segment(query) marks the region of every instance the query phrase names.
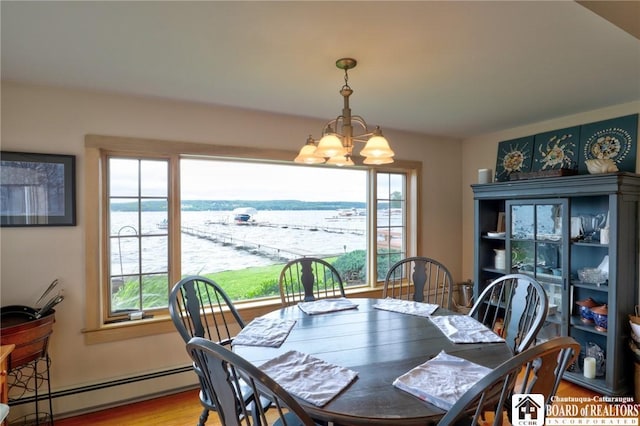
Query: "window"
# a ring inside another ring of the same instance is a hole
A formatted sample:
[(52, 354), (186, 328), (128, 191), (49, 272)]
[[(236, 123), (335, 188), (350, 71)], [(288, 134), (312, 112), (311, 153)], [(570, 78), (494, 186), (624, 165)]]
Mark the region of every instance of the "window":
[(109, 286), (108, 291), (109, 317), (126, 312), (167, 307), (167, 289), (169, 285), (168, 220), (168, 160), (109, 157), (107, 167), (109, 181), (107, 198), (109, 207), (109, 214), (107, 218), (109, 233)]
[[(261, 160), (220, 157), (215, 146), (153, 141), (154, 145), (118, 143), (120, 138), (87, 136), (87, 163), (95, 162), (99, 166), (86, 168), (87, 196), (85, 211), (87, 218), (87, 247), (100, 247), (96, 256), (87, 255), (88, 330), (99, 330), (104, 324), (126, 322), (128, 312), (142, 310), (149, 316), (166, 319), (169, 292), (173, 284), (186, 275), (206, 275), (219, 282), (242, 310), (242, 301), (269, 300), (279, 304), (278, 274), (286, 261), (299, 257), (312, 256), (328, 259), (341, 273), (348, 287), (374, 288), (394, 261), (417, 250), (415, 241), (406, 237), (415, 232), (416, 215), (415, 184), (419, 166), (415, 163), (393, 164), (394, 168), (338, 168), (296, 165), (270, 159), (267, 152), (254, 151)], [(233, 148), (223, 147), (226, 157)]]
[(180, 163), (182, 275), (197, 274), (210, 276), (221, 284), (234, 301), (279, 296), (278, 274), (285, 262), (301, 257), (317, 257), (325, 259), (336, 266), (346, 281), (347, 286), (366, 284), (367, 171), (363, 169), (347, 169), (207, 159), (182, 159)]
[(406, 225), (406, 173), (377, 173), (376, 203), (377, 217), (376, 233), (377, 237), (377, 280), (384, 280), (387, 272), (393, 264), (402, 258), (406, 257), (407, 249), (407, 242), (405, 237)]

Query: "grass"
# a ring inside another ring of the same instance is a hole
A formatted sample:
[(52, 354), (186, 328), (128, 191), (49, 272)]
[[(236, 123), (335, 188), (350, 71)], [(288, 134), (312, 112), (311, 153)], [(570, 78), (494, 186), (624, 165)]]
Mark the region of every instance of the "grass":
[(211, 274), (204, 275), (213, 280), (223, 287), (223, 288), (232, 300), (243, 300), (258, 297), (265, 297), (279, 294), (278, 279), (284, 264), (276, 264), (267, 266), (255, 267), (251, 267), (240, 270), (223, 271)]
[[(266, 297), (279, 295), (279, 277), (285, 263), (255, 267), (249, 267), (244, 269), (224, 271), (213, 273), (202, 273), (198, 274), (213, 280), (220, 285), (231, 299), (235, 301)], [(157, 277), (152, 276), (145, 279), (143, 299), (142, 303), (143, 309), (150, 309), (160, 307), (166, 307), (168, 303), (167, 276)], [(140, 287), (138, 279), (131, 279), (124, 284), (117, 294), (113, 295), (114, 310), (139, 309)], [(338, 258), (334, 257), (326, 259), (331, 264)]]

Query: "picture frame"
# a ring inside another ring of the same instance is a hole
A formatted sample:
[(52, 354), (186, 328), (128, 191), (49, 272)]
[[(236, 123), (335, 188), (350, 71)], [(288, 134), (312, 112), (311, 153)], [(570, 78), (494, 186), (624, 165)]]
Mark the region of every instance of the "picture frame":
[(505, 232), (506, 230), (505, 217), (505, 212), (498, 212), (498, 215), (496, 227), (496, 232)]
[(505, 141), (498, 143), (498, 149), (495, 172), (495, 181), (502, 182), (510, 180), (510, 174), (529, 172), (531, 168), (533, 152), (534, 135)]
[(609, 159), (613, 160), (619, 171), (635, 173), (636, 169), (636, 159), (639, 113), (581, 125), (580, 136), (578, 169), (580, 174), (587, 174), (588, 172), (585, 161), (592, 159)]
[(531, 168), (531, 172), (537, 172), (562, 169), (577, 169), (579, 149), (580, 126), (566, 128), (534, 135), (534, 141), (533, 160)]
[(4, 151), (0, 151), (0, 227), (61, 226), (76, 226), (76, 186), (75, 155), (65, 155)]

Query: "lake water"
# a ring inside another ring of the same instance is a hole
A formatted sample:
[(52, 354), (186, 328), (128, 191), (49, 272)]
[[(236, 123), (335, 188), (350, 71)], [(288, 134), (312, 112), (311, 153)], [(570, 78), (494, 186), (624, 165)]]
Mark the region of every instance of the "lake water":
[[(324, 257), (366, 248), (366, 216), (341, 216), (337, 211), (319, 210), (315, 211), (259, 211), (255, 217), (256, 225), (237, 225), (233, 223), (231, 212), (182, 212), (183, 228), (218, 237), (218, 242), (182, 233), (182, 274), (208, 273), (281, 263), (285, 260), (303, 256), (313, 256)], [(122, 237), (112, 239), (112, 275), (134, 273), (138, 270), (137, 259), (138, 247), (135, 238), (126, 238), (127, 235), (135, 235), (137, 214), (128, 212), (113, 212), (112, 235)], [(166, 238), (143, 238), (142, 257), (143, 272), (166, 272)], [(143, 212), (142, 235), (167, 233), (158, 227), (167, 214), (160, 212)], [(401, 215), (382, 216), (378, 217), (381, 223), (401, 224)], [(251, 249), (237, 249), (238, 245)]]

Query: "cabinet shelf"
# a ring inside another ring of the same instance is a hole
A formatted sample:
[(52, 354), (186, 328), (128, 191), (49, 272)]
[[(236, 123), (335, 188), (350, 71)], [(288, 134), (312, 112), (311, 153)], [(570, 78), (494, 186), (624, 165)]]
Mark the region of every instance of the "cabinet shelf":
[(604, 292), (608, 292), (609, 290), (609, 285), (607, 284), (599, 284), (587, 283), (579, 281), (573, 281), (572, 280), (571, 285), (575, 287), (588, 289), (598, 291)]
[(570, 321), (571, 327), (584, 331), (604, 336), (608, 336), (608, 332), (603, 332), (595, 329), (595, 324), (585, 323), (577, 316), (572, 316)]
[(541, 283), (546, 283), (556, 285), (560, 285), (564, 282), (562, 276), (552, 275), (554, 274), (538, 273), (534, 274), (533, 272), (529, 271), (517, 271), (517, 273), (530, 276), (530, 277), (534, 278)]
[[(538, 338), (546, 340), (559, 336), (572, 336), (581, 346), (584, 353), (589, 342), (596, 342), (605, 352), (607, 361), (605, 376), (590, 380), (583, 376), (581, 367), (566, 373), (568, 380), (604, 395), (630, 395), (633, 391), (633, 375), (628, 374), (631, 361), (626, 338), (630, 333), (627, 314), (633, 314), (638, 298), (637, 278), (640, 267), (640, 251), (637, 240), (640, 230), (640, 174), (621, 172), (607, 174), (566, 176), (472, 185), (474, 196), (474, 293), (477, 297), (491, 281), (504, 274), (521, 273), (536, 279), (544, 288), (551, 303), (558, 311), (547, 317), (545, 332), (539, 333)], [(605, 217), (609, 218), (609, 243), (572, 239), (570, 234), (574, 218)], [(595, 324), (586, 324), (581, 321), (575, 301), (590, 298), (601, 304), (607, 304), (611, 310), (606, 332), (595, 330)], [(609, 282), (598, 285), (579, 281), (576, 274), (579, 269), (601, 264), (606, 255), (609, 260)], [(485, 233), (494, 227), (502, 213), (506, 232), (504, 237), (490, 237)], [(494, 269), (495, 249), (505, 249), (505, 270)]]
[(505, 236), (495, 237), (490, 236), (484, 235), (483, 234), (482, 239), (489, 240), (500, 240), (505, 241)]
[(554, 239), (543, 239), (523, 238), (512, 238), (511, 241), (514, 242), (521, 242), (534, 243), (555, 244), (560, 245), (563, 243), (562, 239), (558, 240)]
[(576, 241), (572, 241), (572, 245), (578, 246), (591, 247), (604, 248), (608, 248), (610, 244), (602, 244), (598, 242), (592, 242)]
[(576, 372), (566, 371), (563, 376), (563, 378), (575, 384), (585, 387), (593, 389), (599, 392), (604, 394), (608, 389), (606, 383), (605, 376), (601, 377), (597, 377), (593, 379), (589, 379), (585, 377), (581, 372)]
[(559, 313), (556, 314), (547, 316), (546, 321), (551, 323), (558, 324), (563, 324), (563, 318), (561, 314)]
[(503, 274), (503, 275), (508, 273), (506, 270), (498, 269), (490, 267), (486, 267), (481, 269), (484, 271), (496, 274)]

